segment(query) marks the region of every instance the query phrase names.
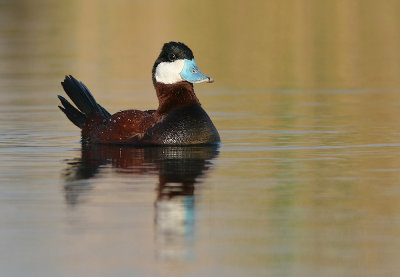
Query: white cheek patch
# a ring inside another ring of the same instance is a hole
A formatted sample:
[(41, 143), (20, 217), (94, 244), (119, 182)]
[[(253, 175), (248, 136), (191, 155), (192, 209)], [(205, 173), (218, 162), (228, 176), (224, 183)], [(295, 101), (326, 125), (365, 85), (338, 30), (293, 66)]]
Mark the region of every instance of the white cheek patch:
[(158, 82), (166, 84), (171, 84), (185, 80), (180, 76), (184, 66), (184, 60), (180, 59), (173, 62), (163, 62), (159, 64), (156, 68), (155, 75), (156, 82)]

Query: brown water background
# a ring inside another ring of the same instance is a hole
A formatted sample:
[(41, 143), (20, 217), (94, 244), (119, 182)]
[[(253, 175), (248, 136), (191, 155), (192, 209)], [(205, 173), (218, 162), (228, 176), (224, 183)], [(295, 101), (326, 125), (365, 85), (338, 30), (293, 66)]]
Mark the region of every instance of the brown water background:
[[(0, 276), (325, 276), (399, 276), (400, 250), (400, 1), (193, 1), (100, 1), (0, 0)], [(81, 149), (79, 130), (68, 121), (58, 109), (56, 95), (63, 93), (60, 84), (65, 74), (72, 74), (85, 83), (99, 102), (111, 112), (130, 108), (147, 109), (156, 108), (157, 102), (151, 80), (151, 67), (165, 41), (182, 41), (191, 47), (201, 70), (215, 79), (215, 84), (195, 85), (197, 95), (219, 130), (223, 143), (219, 149), (188, 149), (173, 148), (161, 151), (137, 149)]]

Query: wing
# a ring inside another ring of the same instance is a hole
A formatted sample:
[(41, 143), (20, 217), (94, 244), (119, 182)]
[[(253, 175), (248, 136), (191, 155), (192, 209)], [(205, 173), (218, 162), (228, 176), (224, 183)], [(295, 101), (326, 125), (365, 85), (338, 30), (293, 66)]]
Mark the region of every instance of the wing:
[(140, 139), (149, 127), (156, 123), (155, 112), (153, 111), (125, 110), (117, 113), (108, 118), (101, 120), (101, 122), (93, 118), (93, 124), (86, 124), (82, 129), (82, 137), (93, 142), (102, 143), (119, 143), (123, 144), (125, 143), (134, 144), (136, 140)]

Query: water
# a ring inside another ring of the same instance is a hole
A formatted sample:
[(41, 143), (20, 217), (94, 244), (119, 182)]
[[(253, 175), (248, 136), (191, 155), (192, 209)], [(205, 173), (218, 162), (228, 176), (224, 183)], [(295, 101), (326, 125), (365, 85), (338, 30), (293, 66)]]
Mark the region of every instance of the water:
[[(42, 1), (0, 1), (0, 276), (217, 276), (399, 276), (400, 218), (400, 88), (399, 19), (396, 14), (399, 5), (396, 1), (377, 2), (329, 1), (322, 4), (318, 1), (257, 1), (232, 5), (228, 3), (164, 1), (115, 1), (112, 5), (107, 1), (64, 2)], [(150, 109), (157, 105), (151, 82), (151, 67), (164, 41), (183, 40), (193, 49), (200, 69), (216, 79), (216, 84), (195, 85), (196, 93), (220, 132), (223, 143), (218, 147), (131, 148), (103, 146), (81, 146), (78, 131), (57, 108), (57, 95), (62, 93), (60, 82), (65, 74), (73, 74), (90, 88), (98, 101), (111, 112), (129, 108)]]

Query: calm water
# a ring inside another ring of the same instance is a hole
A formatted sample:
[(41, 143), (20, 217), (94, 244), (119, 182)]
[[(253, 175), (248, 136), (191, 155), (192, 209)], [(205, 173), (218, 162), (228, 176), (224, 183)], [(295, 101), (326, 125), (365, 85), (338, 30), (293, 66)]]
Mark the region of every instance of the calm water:
[[(400, 268), (400, 61), (399, 3), (395, 1), (257, 1), (237, 4), (187, 1), (70, 1), (63, 3), (40, 1), (0, 1), (0, 276), (321, 276), (399, 276)], [(150, 109), (157, 105), (151, 82), (151, 67), (164, 41), (183, 40), (193, 49), (201, 71), (217, 79), (215, 84), (195, 85), (198, 97), (220, 131), (223, 142), (220, 147), (129, 148), (105, 146), (81, 146), (78, 128), (70, 123), (58, 109), (56, 95), (62, 93), (60, 82), (65, 74), (72, 74), (86, 83), (100, 103), (112, 112), (129, 108)]]

